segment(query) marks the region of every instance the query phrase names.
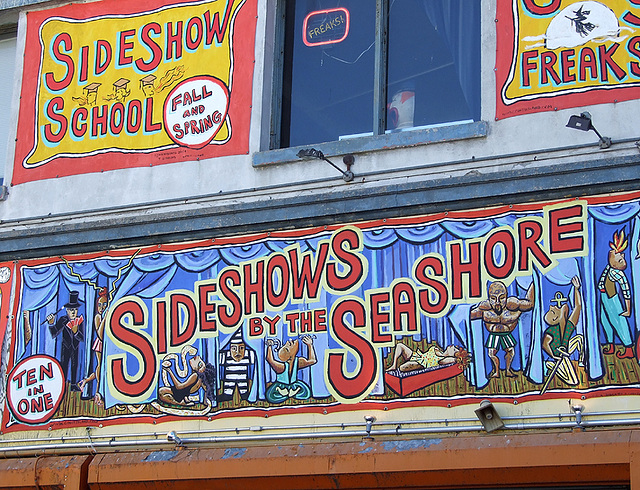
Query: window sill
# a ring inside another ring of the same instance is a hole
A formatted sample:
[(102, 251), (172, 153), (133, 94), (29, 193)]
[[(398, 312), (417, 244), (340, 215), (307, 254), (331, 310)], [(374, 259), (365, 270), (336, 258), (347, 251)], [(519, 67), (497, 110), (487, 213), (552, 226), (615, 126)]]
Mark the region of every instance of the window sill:
[(327, 157), (368, 152), (454, 141), (472, 138), (486, 137), (489, 125), (484, 121), (459, 124), (455, 124), (408, 131), (402, 131), (373, 136), (366, 136), (310, 145), (257, 152), (253, 154), (253, 166), (258, 167), (269, 165), (295, 162), (300, 160), (297, 156), (299, 149), (312, 147), (323, 152)]

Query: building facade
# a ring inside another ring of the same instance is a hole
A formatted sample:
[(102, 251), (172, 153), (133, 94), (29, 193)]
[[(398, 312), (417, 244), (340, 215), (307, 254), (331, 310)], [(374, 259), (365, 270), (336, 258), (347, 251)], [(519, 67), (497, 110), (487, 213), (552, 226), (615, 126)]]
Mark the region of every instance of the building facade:
[(526, 488), (640, 488), (638, 464), (640, 256), (640, 144), (637, 129), (640, 89), (640, 8), (636, 0), (312, 0), (173, 0), (58, 2), (19, 0), (0, 3), (0, 58), (3, 64), (0, 124), (4, 175), (0, 205), (0, 487), (150, 488)]

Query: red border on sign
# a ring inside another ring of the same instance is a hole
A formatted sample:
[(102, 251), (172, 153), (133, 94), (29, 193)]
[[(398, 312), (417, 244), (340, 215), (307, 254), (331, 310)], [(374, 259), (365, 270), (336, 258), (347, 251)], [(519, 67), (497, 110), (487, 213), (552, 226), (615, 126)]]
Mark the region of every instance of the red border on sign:
[(87, 21), (97, 17), (133, 16), (153, 12), (165, 7), (179, 7), (189, 5), (205, 5), (204, 0), (141, 0), (137, 2), (124, 2), (117, 0), (106, 0), (85, 4), (70, 4), (46, 10), (28, 12), (20, 105), (13, 171), (11, 183), (15, 185), (38, 180), (127, 168), (154, 166), (169, 163), (192, 161), (231, 155), (248, 154), (255, 52), (255, 36), (257, 17), (257, 0), (243, 0), (236, 15), (233, 31), (232, 45), (233, 55), (232, 95), (229, 102), (228, 114), (234, 129), (229, 140), (220, 146), (212, 144), (200, 149), (193, 149), (176, 145), (172, 148), (132, 150), (118, 148), (106, 149), (100, 153), (74, 156), (58, 156), (45, 164), (27, 169), (22, 164), (36, 144), (36, 105), (40, 67), (43, 53), (39, 38), (40, 27), (50, 18), (59, 17), (80, 21)]
[(21, 367), (25, 363), (32, 359), (29, 357), (22, 360), (13, 367), (7, 379), (7, 389), (6, 393), (7, 399), (7, 405), (16, 419), (20, 421), (21, 423), (29, 425), (37, 425), (45, 423), (53, 417), (58, 409), (61, 403), (65, 393), (66, 379), (64, 379), (64, 371), (58, 360), (48, 355), (42, 354), (38, 354), (37, 357), (45, 359), (52, 362), (56, 365), (63, 377), (62, 384), (62, 393), (56, 401), (53, 408), (48, 411), (50, 412), (37, 419), (31, 420), (26, 420), (18, 413), (14, 412), (14, 401), (12, 398), (12, 390), (8, 388), (9, 382), (11, 375)]
[[(303, 22), (303, 40), (304, 44), (311, 47), (332, 44), (342, 42), (347, 36), (349, 32), (350, 22), (350, 16), (349, 12), (346, 8), (342, 7), (337, 8), (324, 10), (314, 11), (308, 14), (305, 18)], [(346, 16), (346, 27), (344, 35), (340, 39), (316, 43), (312, 43), (308, 42), (306, 36), (307, 26), (308, 20), (311, 16), (321, 14), (326, 14), (338, 11), (343, 11)]]
[(551, 93), (507, 103), (503, 100), (502, 93), (508, 83), (517, 48), (515, 27), (517, 19), (515, 19), (514, 3), (521, 0), (497, 0), (496, 29), (496, 61), (495, 65), (496, 77), (496, 120), (509, 117), (540, 112), (546, 112), (598, 104), (621, 102), (640, 98), (640, 89), (637, 85), (619, 86), (615, 87), (604, 85), (591, 87), (570, 93)]

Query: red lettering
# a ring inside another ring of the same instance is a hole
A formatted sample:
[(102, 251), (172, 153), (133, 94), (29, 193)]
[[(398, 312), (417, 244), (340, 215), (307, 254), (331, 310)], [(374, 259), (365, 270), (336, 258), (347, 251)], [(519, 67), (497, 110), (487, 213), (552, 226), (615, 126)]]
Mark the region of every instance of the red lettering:
[(265, 313), (264, 282), (264, 261), (261, 260), (255, 263), (255, 280), (253, 276), (251, 264), (245, 264), (243, 267), (244, 279), (243, 285), (244, 293), (244, 309), (245, 315), (251, 315), (254, 311), (252, 307), (255, 300), (255, 313)]
[[(232, 288), (241, 286), (241, 277), (239, 272), (234, 269), (226, 269), (220, 274), (218, 286), (221, 297), (228, 301), (228, 305), (222, 305), (218, 306), (217, 316), (221, 324), (226, 327), (234, 327), (238, 325), (242, 318), (242, 306), (240, 297)], [(228, 285), (231, 281), (231, 286)]]
[(157, 346), (159, 354), (163, 354), (167, 353), (167, 342), (168, 334), (167, 330), (166, 313), (166, 302), (163, 300), (158, 300), (155, 304), (156, 315), (157, 329)]
[(71, 129), (74, 136), (80, 138), (85, 135), (87, 130), (87, 126), (86, 121), (88, 117), (88, 110), (84, 107), (78, 107), (73, 110), (72, 114)]
[(479, 298), (481, 295), (481, 278), (480, 255), (480, 243), (473, 242), (469, 244), (468, 250), (469, 258), (468, 262), (463, 262), (462, 255), (462, 248), (460, 243), (452, 243), (450, 247), (451, 270), (452, 274), (451, 280), (452, 292), (452, 298), (456, 300), (463, 299), (464, 295), (463, 288), (463, 275), (468, 275), (468, 297), (473, 298)]
[(269, 328), (269, 335), (272, 336), (276, 335), (276, 326), (279, 321), (280, 321), (281, 317), (277, 316), (272, 319), (267, 316), (266, 315), (263, 319), (268, 324)]
[(108, 129), (108, 105), (103, 105), (101, 106), (97, 106), (92, 108), (92, 123), (91, 134), (93, 137), (102, 136), (106, 136)]
[(598, 78), (596, 59), (595, 53), (593, 51), (590, 47), (585, 47), (580, 50), (579, 73), (579, 81), (586, 81), (587, 77), (586, 73), (587, 69), (590, 71), (590, 79), (594, 80)]
[(557, 61), (557, 56), (554, 52), (546, 51), (541, 54), (541, 84), (545, 85), (549, 83), (549, 79), (547, 75), (550, 75), (553, 80), (556, 84), (560, 84), (561, 81), (559, 76), (555, 70), (554, 66)]
[[(348, 299), (337, 303), (332, 312), (330, 326), (333, 337), (350, 347), (359, 359), (358, 370), (354, 373), (344, 373), (346, 353), (329, 353), (327, 362), (328, 370), (328, 380), (334, 391), (339, 397), (348, 400), (357, 400), (364, 397), (374, 384), (378, 373), (378, 365), (374, 348), (368, 341), (356, 333), (353, 329), (364, 327), (366, 315), (364, 306), (356, 300)], [(353, 321), (350, 329), (347, 323), (347, 316)]]
[(327, 331), (326, 318), (326, 310), (322, 309), (314, 310), (314, 332), (323, 332)]
[(600, 74), (602, 82), (608, 81), (609, 68), (619, 81), (624, 79), (626, 75), (625, 71), (611, 58), (619, 48), (619, 44), (615, 43), (608, 48), (604, 45), (598, 45), (600, 68)]
[[(203, 37), (203, 27), (202, 20), (198, 17), (193, 17), (188, 21), (186, 31), (186, 38), (185, 40), (187, 49), (194, 51), (196, 50), (202, 41)], [(194, 27), (195, 29), (195, 39), (193, 36)]]
[[(631, 25), (632, 25), (640, 27), (640, 17), (637, 16), (629, 11), (628, 11), (623, 15), (622, 19)], [(636, 4), (636, 5), (640, 5), (636, 0), (630, 0), (630, 2)]]
[[(485, 266), (489, 275), (495, 279), (505, 279), (512, 273), (515, 267), (515, 239), (509, 231), (505, 230), (499, 230), (490, 236), (485, 244), (484, 253)], [(496, 264), (497, 258), (496, 247), (500, 246), (500, 252), (502, 256), (502, 265)]]
[(566, 50), (562, 50), (560, 54), (561, 55), (562, 77), (562, 82), (564, 83), (575, 82), (576, 78), (575, 74), (571, 74), (570, 71), (575, 65), (573, 58), (575, 54), (575, 50), (571, 49)]
[(36, 374), (36, 370), (37, 369), (33, 368), (27, 371), (26, 376), (26, 385), (29, 386), (37, 383), (38, 381), (35, 375)]
[(293, 298), (300, 301), (306, 297), (313, 300), (317, 297), (321, 278), (321, 272), (326, 262), (328, 253), (329, 245), (327, 241), (319, 244), (316, 254), (316, 263), (312, 272), (311, 254), (307, 253), (303, 254), (302, 260), (302, 264), (299, 264), (298, 249), (293, 249), (288, 252), (290, 260), (292, 281)]
[(110, 130), (113, 135), (118, 135), (122, 130), (124, 126), (125, 120), (125, 107), (121, 102), (117, 102), (112, 105), (110, 113), (109, 124)]
[(523, 0), (524, 5), (527, 10), (531, 13), (535, 15), (542, 16), (546, 16), (555, 13), (559, 8), (562, 0), (552, 0), (548, 5), (542, 6), (538, 6), (535, 0)]
[(285, 320), (288, 325), (288, 330), (290, 335), (294, 335), (295, 334), (297, 329), (297, 325), (296, 323), (299, 317), (299, 315), (296, 311), (296, 313), (289, 313), (285, 315)]
[(18, 408), (17, 406), (18, 411), (21, 415), (25, 415), (30, 412), (29, 411), (29, 403), (27, 399), (23, 399), (18, 402)]
[(415, 266), (414, 275), (417, 281), (427, 287), (418, 293), (420, 309), (427, 315), (438, 316), (446, 309), (449, 303), (449, 293), (445, 282), (431, 276), (435, 276), (444, 279), (444, 262), (441, 257), (433, 256), (426, 256), (421, 258)]
[(56, 92), (61, 91), (67, 88), (73, 79), (75, 68), (73, 60), (67, 53), (71, 52), (72, 48), (72, 41), (71, 37), (68, 33), (64, 32), (54, 37), (52, 41), (51, 50), (54, 59), (65, 66), (65, 74), (59, 81), (55, 79), (54, 75), (51, 71), (45, 74), (45, 84), (50, 92)]
[(535, 62), (531, 62), (531, 60), (537, 58), (538, 54), (537, 50), (523, 52), (522, 57), (522, 83), (523, 87), (530, 87), (530, 77), (529, 72), (537, 69), (537, 65)]
[[(196, 305), (192, 298), (188, 295), (180, 293), (172, 293), (170, 299), (170, 333), (171, 335), (170, 346), (174, 347), (183, 345), (189, 342), (195, 334), (196, 330), (196, 320), (197, 316)], [(182, 316), (181, 312), (185, 313)], [(180, 331), (183, 325), (182, 331)]]
[[(549, 248), (552, 254), (559, 253), (583, 251), (584, 247), (584, 229), (582, 221), (574, 221), (562, 224), (564, 220), (582, 217), (583, 207), (579, 205), (572, 206), (553, 210), (548, 213), (549, 223), (549, 233), (550, 241)], [(579, 233), (579, 236), (564, 236), (567, 235), (575, 235)]]
[(205, 11), (204, 16), (206, 31), (206, 45), (212, 45), (214, 34), (218, 43), (222, 43), (227, 29), (231, 13), (233, 6), (233, 2), (227, 2), (226, 10), (225, 11), (222, 26), (220, 26), (219, 12), (214, 13), (213, 19), (210, 18), (210, 10)]
[(162, 48), (152, 39), (152, 35), (159, 36), (163, 30), (158, 23), (153, 22), (148, 24), (147, 24), (140, 29), (140, 39), (141, 45), (147, 49), (151, 55), (150, 59), (146, 61), (141, 58), (136, 59), (135, 64), (138, 69), (143, 72), (153, 72), (158, 66), (162, 59)]
[[(630, 39), (627, 45), (627, 48), (631, 55), (635, 56), (640, 61), (640, 37), (636, 36)], [(636, 77), (640, 78), (640, 64), (637, 62), (630, 62), (629, 65), (631, 73)]]
[(128, 41), (128, 39), (135, 35), (136, 30), (126, 30), (120, 32), (119, 39), (119, 45), (118, 66), (120, 67), (132, 64), (133, 60), (132, 56), (127, 55), (127, 52), (133, 49), (134, 45), (133, 42)]
[(262, 322), (260, 318), (254, 318), (256, 317), (249, 319), (249, 335), (253, 337), (257, 337), (262, 335), (264, 332), (264, 328)]
[(542, 225), (536, 221), (520, 221), (518, 224), (519, 248), (518, 271), (526, 271), (530, 270), (530, 260), (531, 256), (535, 257), (542, 268), (548, 267), (552, 262), (550, 258), (542, 248), (539, 243), (541, 239), (543, 231)]
[(126, 301), (116, 306), (111, 316), (110, 327), (113, 336), (120, 342), (126, 345), (132, 350), (136, 350), (143, 360), (134, 377), (125, 372), (124, 360), (120, 358), (111, 360), (112, 381), (115, 388), (122, 394), (133, 397), (141, 396), (152, 386), (157, 374), (157, 367), (156, 358), (151, 344), (145, 336), (129, 328), (123, 321), (124, 316), (130, 316), (134, 326), (141, 328), (147, 324), (142, 306), (134, 301)]
[(394, 331), (399, 331), (406, 330), (412, 332), (418, 332), (417, 313), (417, 307), (415, 299), (415, 292), (412, 286), (408, 281), (403, 280), (394, 284), (392, 288), (392, 297), (393, 323)]
[(300, 333), (308, 333), (313, 332), (313, 315), (311, 311), (302, 311), (299, 316), (300, 322)]
[(44, 411), (44, 407), (43, 398), (41, 397), (31, 398), (31, 412), (34, 413), (41, 413)]
[(105, 40), (96, 40), (96, 51), (95, 66), (94, 70), (96, 76), (101, 74), (107, 69), (111, 62), (112, 58), (112, 48), (109, 42)]
[(145, 113), (144, 117), (145, 123), (145, 131), (147, 134), (156, 132), (162, 130), (162, 123), (153, 123), (153, 97), (149, 97), (145, 99)]
[(40, 366), (40, 369), (39, 380), (42, 381), (45, 379), (45, 375), (48, 379), (53, 379), (54, 375), (53, 370), (53, 365), (50, 361), (45, 368), (44, 364)]
[(142, 108), (141, 101), (134, 99), (128, 103), (127, 117), (126, 128), (128, 134), (133, 134), (137, 133), (141, 125), (141, 120)]
[(380, 293), (375, 293), (370, 295), (369, 298), (371, 321), (371, 333), (370, 338), (373, 343), (383, 343), (392, 342), (393, 338), (390, 333), (384, 334), (383, 335), (381, 327), (384, 326), (389, 326), (390, 320), (390, 315), (388, 311), (381, 310), (381, 307), (389, 304), (390, 296), (389, 292), (384, 292)]
[[(336, 233), (331, 240), (331, 249), (334, 256), (345, 265), (345, 273), (339, 274), (337, 264), (333, 263), (329, 263), (327, 267), (327, 283), (330, 288), (336, 291), (344, 292), (357, 285), (363, 277), (365, 269), (361, 256), (353, 251), (361, 250), (362, 246), (360, 239), (360, 235), (353, 229), (343, 229)], [(346, 245), (349, 249), (344, 249)]]
[(80, 57), (79, 82), (82, 83), (86, 82), (88, 80), (89, 56), (89, 46), (84, 46), (81, 48)]
[(211, 294), (216, 292), (217, 288), (216, 284), (202, 284), (198, 286), (199, 304), (199, 314), (200, 330), (204, 332), (217, 332), (217, 323), (215, 319), (215, 303), (208, 300)]
[(44, 399), (45, 409), (46, 410), (48, 411), (53, 409), (55, 405), (54, 404), (51, 393), (45, 393), (43, 396)]
[[(166, 30), (167, 31), (166, 36), (165, 59), (167, 62), (173, 59), (179, 60), (182, 56), (183, 21), (179, 21), (175, 23), (176, 28), (174, 33), (173, 22), (167, 23)], [(175, 49), (175, 56), (174, 53), (174, 47)]]
[(13, 376), (12, 381), (17, 383), (17, 389), (19, 389), (23, 387), (23, 377), (26, 373), (26, 370), (23, 370)]
[(266, 275), (267, 274), (266, 290), (267, 302), (274, 308), (281, 308), (286, 302), (288, 297), (290, 284), (289, 280), (290, 274), (289, 264), (286, 258), (283, 254), (275, 254), (268, 258)]
[(47, 141), (57, 144), (64, 138), (68, 128), (68, 123), (66, 117), (62, 114), (60, 114), (56, 111), (62, 111), (64, 107), (64, 100), (60, 97), (53, 97), (46, 106), (46, 114), (49, 120), (56, 122), (59, 130), (55, 133), (52, 129), (52, 124), (46, 124), (44, 127), (44, 136)]

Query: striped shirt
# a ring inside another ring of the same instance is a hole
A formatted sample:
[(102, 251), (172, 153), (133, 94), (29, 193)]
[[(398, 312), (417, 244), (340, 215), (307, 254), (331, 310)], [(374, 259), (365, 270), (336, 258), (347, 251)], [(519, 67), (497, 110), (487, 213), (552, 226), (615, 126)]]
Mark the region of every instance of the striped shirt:
[(605, 282), (607, 278), (613, 282), (617, 282), (620, 286), (622, 293), (624, 299), (631, 299), (631, 293), (629, 284), (627, 279), (623, 271), (613, 268), (607, 265), (604, 270), (599, 280), (598, 285), (599, 290), (604, 291), (605, 289)]
[(248, 391), (250, 375), (250, 371), (255, 362), (255, 351), (246, 348), (243, 358), (237, 361), (233, 358), (230, 351), (224, 351), (220, 353), (220, 365), (223, 370), (222, 380), (223, 384), (223, 392), (227, 395), (231, 395), (237, 385), (239, 393), (244, 394)]

